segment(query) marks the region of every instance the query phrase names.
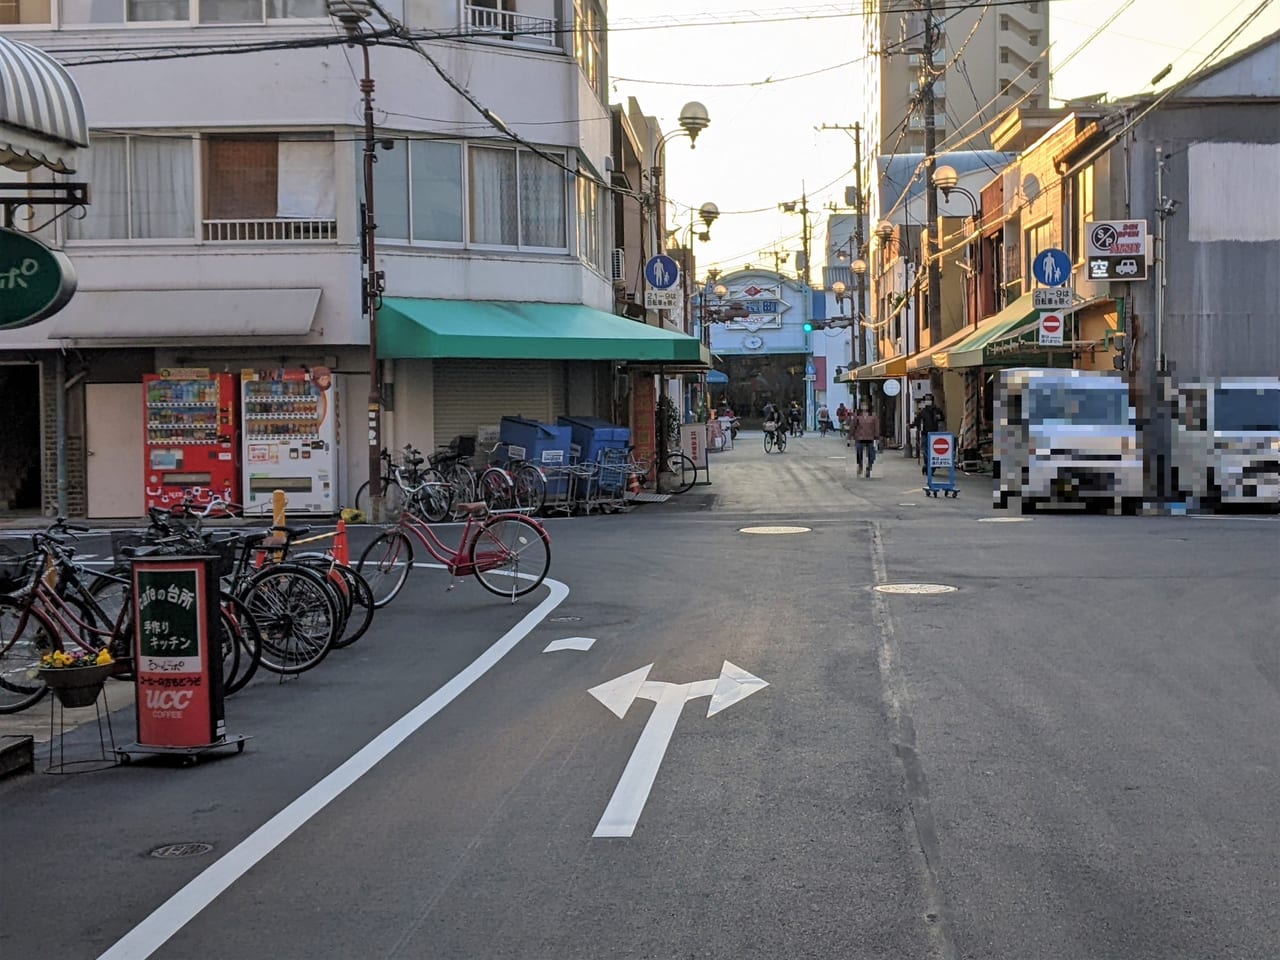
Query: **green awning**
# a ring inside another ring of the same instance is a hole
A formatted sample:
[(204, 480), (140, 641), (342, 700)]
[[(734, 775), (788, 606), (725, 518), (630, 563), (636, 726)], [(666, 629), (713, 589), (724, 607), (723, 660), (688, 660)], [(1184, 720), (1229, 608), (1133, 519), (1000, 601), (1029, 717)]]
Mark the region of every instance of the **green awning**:
[(384, 358), (451, 358), (645, 361), (711, 365), (709, 352), (696, 338), (577, 304), (393, 298), (385, 298), (378, 314), (378, 353)]
[[(936, 365), (945, 369), (952, 369), (983, 366), (993, 363), (995, 359), (989, 349), (994, 342), (1018, 339), (1029, 330), (1033, 333), (1038, 329), (1038, 315), (1033, 306), (1033, 294), (1027, 293), (996, 314), (982, 321), (972, 334), (942, 354), (934, 357)], [(1039, 349), (1036, 343), (1027, 343), (1034, 349)]]

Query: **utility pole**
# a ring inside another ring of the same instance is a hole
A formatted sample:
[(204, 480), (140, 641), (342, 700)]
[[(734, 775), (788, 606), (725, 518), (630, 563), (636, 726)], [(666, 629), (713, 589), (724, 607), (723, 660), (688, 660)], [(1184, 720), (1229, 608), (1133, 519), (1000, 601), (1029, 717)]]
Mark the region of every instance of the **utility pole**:
[(942, 340), (941, 327), (940, 276), (937, 192), (933, 185), (937, 162), (936, 110), (934, 90), (935, 75), (933, 61), (936, 38), (932, 0), (923, 0), (925, 22), (919, 86), (921, 93), (925, 132), (926, 174), (926, 211), (928, 244), (926, 249), (928, 294), (927, 307), (927, 321), (932, 346)]
[[(863, 227), (866, 204), (862, 168), (861, 124), (855, 121), (854, 128), (855, 156), (855, 224), (854, 235), (856, 247), (851, 263), (852, 270), (854, 260), (863, 259), (866, 248)], [(857, 283), (857, 314), (854, 325), (856, 340), (855, 357), (859, 365), (867, 363), (864, 327), (864, 321), (867, 304), (866, 269), (859, 272), (855, 271)]]

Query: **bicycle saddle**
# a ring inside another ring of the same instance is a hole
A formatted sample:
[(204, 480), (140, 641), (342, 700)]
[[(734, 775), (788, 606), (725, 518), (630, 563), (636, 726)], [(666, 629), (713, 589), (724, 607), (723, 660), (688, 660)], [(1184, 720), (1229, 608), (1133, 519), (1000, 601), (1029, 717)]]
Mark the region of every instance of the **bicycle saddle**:
[(465, 515), (472, 516), (481, 516), (488, 512), (488, 506), (483, 502), (468, 502), (454, 505), (454, 509)]
[(282, 526), (272, 526), (272, 532), (280, 532), (291, 538), (300, 537), (309, 533), (312, 529), (311, 525), (303, 526), (298, 526), (282, 525)]

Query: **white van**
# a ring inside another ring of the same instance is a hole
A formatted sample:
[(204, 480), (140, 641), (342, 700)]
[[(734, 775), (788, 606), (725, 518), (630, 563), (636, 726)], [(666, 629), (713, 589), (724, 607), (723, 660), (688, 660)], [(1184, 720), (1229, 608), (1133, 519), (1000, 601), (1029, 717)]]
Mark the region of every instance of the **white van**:
[(1226, 504), (1280, 506), (1280, 378), (1234, 378), (1180, 386), (1175, 390), (1170, 455), (1174, 493), (1193, 506), (1214, 506)]
[(993, 407), (994, 437), (994, 506), (1006, 508), (1011, 498), (1019, 498), (1024, 512), (1043, 505), (1104, 503), (1118, 512), (1133, 512), (1141, 505), (1143, 494), (1143, 459), (1135, 413), (1126, 383), (1118, 374), (1068, 369), (1021, 369), (1002, 370)]

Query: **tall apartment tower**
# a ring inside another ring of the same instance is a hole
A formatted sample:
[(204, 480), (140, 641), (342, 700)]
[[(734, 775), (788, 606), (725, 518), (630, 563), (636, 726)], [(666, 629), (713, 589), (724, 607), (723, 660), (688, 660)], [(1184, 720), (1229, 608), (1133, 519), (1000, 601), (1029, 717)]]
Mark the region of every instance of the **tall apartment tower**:
[[(948, 148), (974, 150), (990, 148), (990, 128), (982, 125), (1014, 106), (1047, 108), (1049, 99), (1048, 69), (1049, 7), (1047, 0), (1038, 0), (1000, 5), (972, 4), (961, 7), (935, 0), (933, 17), (938, 29), (933, 58), (935, 70), (944, 71), (935, 83), (935, 121), (939, 144)], [(889, 0), (881, 4), (879, 19), (879, 50), (883, 53), (880, 76), (880, 154), (923, 153), (925, 140), (925, 115), (913, 101), (918, 89), (923, 57), (924, 3), (919, 0)], [(958, 143), (978, 130), (973, 139)]]

